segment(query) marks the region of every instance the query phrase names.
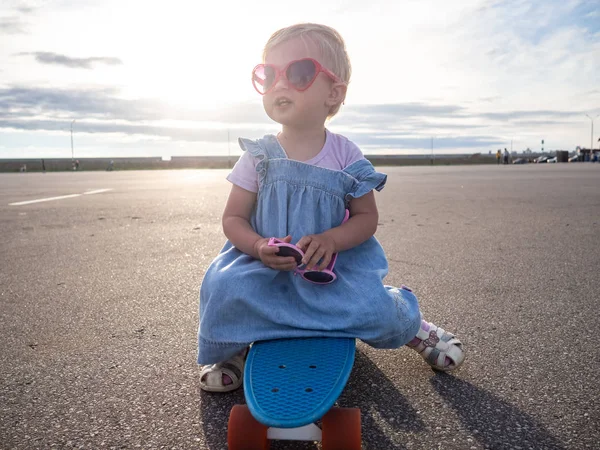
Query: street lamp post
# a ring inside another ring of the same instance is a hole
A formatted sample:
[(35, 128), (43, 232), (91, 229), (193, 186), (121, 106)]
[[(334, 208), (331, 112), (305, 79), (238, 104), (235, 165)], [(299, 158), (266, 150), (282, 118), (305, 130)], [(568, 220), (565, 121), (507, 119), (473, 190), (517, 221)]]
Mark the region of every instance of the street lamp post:
[(74, 160), (74, 155), (73, 138), (73, 125), (75, 121), (75, 119), (73, 119), (71, 123), (71, 141), (72, 159), (72, 164)]
[(600, 114), (599, 114), (593, 118), (590, 115), (586, 114), (585, 115), (590, 119), (591, 123), (591, 135), (590, 154), (590, 161), (592, 161), (593, 153), (593, 123), (594, 119), (600, 116)]

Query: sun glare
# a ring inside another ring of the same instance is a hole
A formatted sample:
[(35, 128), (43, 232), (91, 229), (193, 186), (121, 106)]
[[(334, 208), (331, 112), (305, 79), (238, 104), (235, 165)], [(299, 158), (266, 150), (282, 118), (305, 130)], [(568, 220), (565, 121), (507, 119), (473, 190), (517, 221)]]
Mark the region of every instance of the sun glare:
[[(211, 9), (203, 3), (185, 2), (185, 14), (172, 14), (172, 6), (167, 14), (164, 6), (144, 3), (144, 20), (136, 24), (135, 35), (121, 36), (119, 52), (124, 58), (122, 85), (126, 95), (135, 97), (156, 98), (175, 106), (197, 109), (208, 109), (245, 100), (254, 95), (250, 82), (250, 71), (260, 58), (262, 42), (254, 37), (243, 39), (230, 29), (236, 25), (224, 26), (222, 20), (211, 20)], [(124, 10), (124, 14), (129, 15), (132, 20), (140, 14), (138, 10)]]

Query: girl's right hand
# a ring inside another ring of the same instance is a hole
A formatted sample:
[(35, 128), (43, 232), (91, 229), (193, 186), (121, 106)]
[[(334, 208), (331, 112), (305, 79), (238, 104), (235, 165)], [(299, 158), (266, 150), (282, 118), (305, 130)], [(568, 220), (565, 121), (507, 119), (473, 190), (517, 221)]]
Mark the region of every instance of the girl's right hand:
[[(279, 256), (277, 254), (280, 249), (276, 246), (268, 246), (269, 238), (260, 238), (255, 244), (255, 250), (263, 264), (275, 270), (288, 271), (294, 270), (297, 266), (295, 258), (290, 256), (289, 257)], [(284, 238), (279, 238), (283, 241), (287, 243), (291, 242), (291, 235), (289, 235)]]

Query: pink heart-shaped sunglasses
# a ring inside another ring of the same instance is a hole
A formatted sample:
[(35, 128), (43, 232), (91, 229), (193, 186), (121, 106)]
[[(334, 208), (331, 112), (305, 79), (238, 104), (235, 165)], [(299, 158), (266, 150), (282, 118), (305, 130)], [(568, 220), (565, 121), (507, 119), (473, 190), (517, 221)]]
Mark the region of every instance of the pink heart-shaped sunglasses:
[[(298, 266), (294, 271), (294, 275), (299, 275), (305, 280), (315, 284), (329, 284), (336, 280), (337, 277), (333, 271), (334, 266), (337, 259), (337, 253), (334, 253), (329, 263), (326, 268), (320, 271), (318, 270), (309, 270), (301, 268), (302, 266), (302, 260), (304, 257), (304, 253), (300, 248), (293, 244), (288, 243), (276, 238), (269, 238), (268, 245), (280, 247), (277, 256), (289, 256), (294, 257)], [(349, 210), (346, 209), (344, 218), (342, 224), (346, 222), (349, 218)]]

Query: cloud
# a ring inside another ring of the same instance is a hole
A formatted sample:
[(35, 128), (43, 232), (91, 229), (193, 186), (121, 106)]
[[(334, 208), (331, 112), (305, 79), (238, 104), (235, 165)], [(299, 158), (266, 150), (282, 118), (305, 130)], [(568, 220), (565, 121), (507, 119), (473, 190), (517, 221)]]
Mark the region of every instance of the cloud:
[(35, 12), (37, 8), (38, 7), (34, 6), (30, 3), (22, 2), (22, 3), (18, 5), (15, 9), (21, 13), (24, 14), (31, 14)]
[(5, 0), (6, 5), (8, 10), (17, 11), (25, 15), (30, 14), (43, 7), (52, 0)]
[(488, 103), (492, 103), (501, 99), (501, 97), (499, 96), (489, 96), (487, 97), (483, 97), (479, 98), (479, 101)]
[[(114, 118), (129, 115), (137, 119), (148, 119), (150, 115), (144, 114), (132, 106), (128, 107), (127, 101), (116, 98), (117, 90), (112, 88), (97, 89), (93, 90), (75, 89), (70, 90), (32, 87), (13, 87), (0, 90), (0, 112), (9, 112), (15, 117), (29, 114), (40, 115), (86, 116), (92, 118)], [(143, 110), (141, 106), (137, 108)], [(153, 118), (157, 118), (156, 114)]]
[(453, 118), (460, 117), (466, 112), (463, 107), (456, 105), (440, 105), (415, 102), (410, 102), (406, 103), (402, 103), (371, 105), (352, 105), (344, 108), (343, 112), (340, 116), (335, 118), (336, 125), (350, 126), (357, 127), (366, 126), (370, 127), (375, 126), (382, 128), (391, 127), (424, 124), (429, 120), (435, 118)]
[[(12, 5), (10, 1), (1, 6), (8, 7), (3, 11), (11, 15), (0, 17), (0, 34), (7, 34), (11, 35), (24, 34), (29, 34), (28, 26), (22, 18), (24, 16), (31, 16), (39, 6), (39, 2), (25, 1), (14, 1)], [(2, 13), (2, 7), (0, 7), (0, 13)]]
[[(533, 118), (536, 119), (544, 118), (557, 119), (568, 119), (574, 117), (579, 117), (582, 113), (579, 111), (563, 111), (541, 110), (531, 110), (529, 111), (519, 111), (499, 112), (481, 113), (480, 117), (491, 120), (498, 121), (507, 121)], [(566, 123), (569, 122), (565, 120), (561, 121), (556, 120), (552, 121), (537, 120), (537, 124), (550, 123)]]
[[(500, 101), (493, 103), (500, 108), (529, 109), (531, 104), (539, 105), (540, 109), (570, 109), (575, 106), (572, 101), (573, 91), (582, 90), (598, 85), (598, 72), (595, 64), (600, 50), (600, 21), (590, 19), (590, 15), (600, 11), (600, 2), (584, 0), (548, 0), (543, 2), (530, 0), (490, 0), (481, 3), (480, 7), (471, 9), (467, 7), (457, 18), (442, 29), (444, 42), (451, 42), (441, 59), (450, 76), (455, 75), (461, 87), (460, 94), (465, 98), (475, 92), (481, 103), (485, 97), (500, 96)], [(592, 99), (582, 99), (578, 107), (588, 107)]]
[[(74, 128), (77, 133), (101, 134), (105, 135), (116, 134), (131, 136), (142, 136), (156, 138), (166, 138), (174, 141), (220, 143), (225, 141), (227, 134), (227, 129), (210, 127), (186, 128), (172, 127), (135, 123), (101, 122), (77, 121)], [(431, 140), (430, 136), (416, 137), (409, 137), (396, 133), (383, 133), (379, 132), (363, 133), (351, 133), (344, 133), (366, 151), (381, 149), (418, 149), (429, 150), (431, 146)], [(60, 119), (56, 120), (44, 119), (25, 120), (21, 119), (3, 119), (0, 115), (0, 129), (16, 129), (24, 131), (67, 132), (70, 128), (71, 119)], [(501, 145), (504, 141), (498, 137), (477, 135), (461, 137), (447, 137), (434, 139), (434, 146), (436, 150), (443, 149), (468, 148), (479, 149)], [(265, 127), (257, 126), (231, 130), (233, 136), (244, 136), (257, 137), (265, 133)]]
[[(412, 137), (392, 136), (383, 135), (379, 132), (368, 135), (363, 135), (350, 132), (344, 135), (355, 142), (363, 149), (416, 149), (427, 150), (431, 149), (431, 136)], [(435, 150), (444, 149), (455, 149), (459, 148), (480, 149), (502, 145), (506, 142), (502, 138), (495, 136), (479, 135), (471, 136), (447, 136), (433, 139), (433, 146)]]
[(26, 34), (27, 32), (25, 22), (21, 21), (19, 17), (10, 16), (8, 17), (0, 17), (0, 34), (7, 34), (11, 35), (22, 34)]
[(600, 26), (594, 19), (600, 11), (598, 2), (586, 0), (547, 0), (542, 2), (529, 0), (492, 0), (476, 10), (474, 19), (480, 23), (482, 28), (498, 37), (518, 37), (522, 42), (533, 45), (538, 45), (561, 29), (568, 28), (576, 28), (580, 33), (591, 35), (599, 30)]
[[(153, 99), (142, 99), (134, 100), (119, 98), (119, 91), (113, 88), (83, 89), (62, 89), (19, 87), (0, 88), (0, 130), (5, 129), (33, 131), (63, 131), (68, 130), (73, 119), (77, 119), (77, 128), (79, 132), (107, 134), (114, 133), (163, 137), (175, 140), (194, 142), (222, 142), (227, 128), (243, 128), (252, 135), (260, 135), (270, 125), (260, 104), (238, 104), (216, 110), (204, 111), (173, 107), (162, 101)], [(170, 126), (162, 125), (165, 121), (186, 123)]]
[[(434, 149), (452, 146), (459, 148), (505, 147), (512, 138), (521, 147), (532, 146), (543, 136), (565, 148), (589, 141), (589, 120), (581, 114), (597, 112), (600, 93), (597, 63), (600, 47), (600, 2), (588, 0), (467, 0), (458, 3), (429, 0), (402, 2), (348, 0), (343, 7), (327, 6), (314, 17), (296, 17), (300, 20), (328, 21), (345, 36), (355, 70), (348, 103), (328, 127), (352, 138), (369, 149), (429, 149), (434, 135)], [(136, 39), (131, 39), (130, 26), (143, 2), (137, 0), (124, 10), (118, 0), (0, 0), (0, 138), (5, 146), (12, 139), (61, 139), (75, 117), (78, 132), (86, 132), (100, 143), (115, 146), (124, 140), (153, 140), (178, 146), (177, 139), (189, 141), (217, 139), (226, 129), (247, 131), (254, 137), (263, 130), (279, 128), (265, 114), (259, 98), (248, 97), (238, 83), (247, 83), (246, 71), (254, 62), (249, 53), (258, 55), (271, 27), (287, 24), (292, 11), (283, 6), (267, 17), (259, 13), (273, 2), (260, 0), (251, 6), (239, 1), (243, 14), (233, 21), (239, 29), (247, 29), (243, 44), (224, 35), (216, 49), (205, 48), (199, 53), (194, 43), (214, 37), (220, 21), (196, 28), (191, 15), (175, 17), (179, 8), (143, 4), (145, 20), (136, 29)], [(223, 68), (222, 76), (214, 83), (202, 60)], [(211, 7), (210, 17), (226, 17), (227, 7), (216, 3)], [(120, 12), (107, 36), (102, 28), (117, 6)], [(168, 14), (175, 14), (159, 36), (152, 24), (161, 22)], [(115, 65), (127, 63), (127, 70), (114, 70)], [(56, 68), (75, 68), (88, 70), (52, 70)], [(357, 31), (357, 19), (365, 24)], [(72, 36), (79, 36), (73, 49)], [(247, 28), (248, 22), (262, 25)], [(218, 146), (206, 145), (209, 152)], [(187, 2), (176, 0), (176, 7)]]
[(119, 58), (113, 57), (98, 57), (78, 58), (68, 57), (68, 56), (50, 52), (24, 52), (16, 54), (20, 56), (33, 55), (38, 63), (52, 65), (58, 65), (73, 68), (78, 68), (91, 69), (96, 65), (100, 64), (111, 65), (119, 65), (123, 63)]
[(153, 99), (124, 99), (119, 97), (120, 91), (115, 88), (77, 89), (58, 89), (38, 87), (10, 87), (0, 89), (0, 115), (16, 118), (43, 116), (92, 119), (98, 120), (149, 121), (167, 120), (199, 122), (217, 122), (227, 124), (252, 123), (268, 123), (261, 103), (243, 103), (207, 111), (173, 107), (164, 101)]
[[(203, 128), (182, 128), (139, 124), (137, 123), (119, 123), (108, 121), (104, 122), (77, 122), (74, 128), (77, 132), (81, 132), (97, 134), (111, 134), (140, 135), (156, 137), (163, 137), (178, 141), (195, 142), (222, 142), (227, 133), (225, 129)], [(71, 120), (52, 120), (46, 119), (24, 120), (4, 120), (0, 118), (0, 129), (5, 128), (29, 131), (65, 131), (70, 129)]]
[[(260, 102), (236, 104), (209, 111), (173, 107), (164, 102), (153, 99), (122, 99), (117, 89), (73, 89), (69, 90), (27, 87), (0, 88), (0, 129), (55, 132), (68, 130), (72, 119), (77, 119), (76, 131), (103, 135), (114, 134), (153, 137), (186, 142), (223, 142), (227, 128), (232, 129), (233, 135), (260, 136), (268, 129), (277, 127), (266, 117)], [(435, 136), (433, 149), (471, 149), (480, 151), (506, 144), (505, 137), (486, 132), (490, 122), (524, 121), (519, 125), (543, 126), (560, 124), (581, 113), (571, 111), (537, 110), (476, 113), (458, 105), (431, 104), (410, 102), (378, 105), (355, 105), (345, 108), (332, 125), (368, 151), (380, 149), (421, 149), (427, 151), (431, 146), (431, 135)]]
[(356, 111), (362, 114), (391, 114), (403, 116), (417, 116), (440, 115), (446, 116), (460, 112), (463, 108), (457, 105), (436, 105), (417, 102), (411, 102), (409, 103), (401, 103), (378, 105), (360, 105), (355, 107)]

